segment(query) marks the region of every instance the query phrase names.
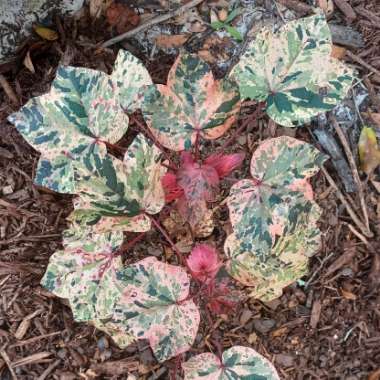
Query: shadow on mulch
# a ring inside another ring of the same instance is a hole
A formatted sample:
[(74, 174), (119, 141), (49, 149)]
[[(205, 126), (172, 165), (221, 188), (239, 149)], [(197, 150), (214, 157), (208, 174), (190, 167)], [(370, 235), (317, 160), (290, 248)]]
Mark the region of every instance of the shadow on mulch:
[[(4, 94), (0, 92), (0, 189), (3, 193), (0, 202), (0, 379), (11, 379), (6, 361), (10, 361), (12, 370), (18, 379), (60, 379), (65, 380), (86, 378), (127, 379), (127, 372), (134, 372), (139, 379), (168, 379), (173, 362), (158, 366), (145, 342), (133, 345), (124, 350), (118, 349), (109, 338), (89, 325), (74, 322), (70, 310), (65, 301), (51, 295), (39, 285), (50, 255), (61, 247), (61, 234), (66, 226), (65, 218), (72, 209), (71, 196), (63, 196), (31, 185), (38, 155), (5, 120), (8, 114), (15, 111)], [(236, 344), (249, 345), (274, 361), (283, 379), (363, 379), (380, 367), (380, 291), (368, 280), (374, 256), (347, 226), (350, 220), (338, 202), (333, 190), (320, 174), (313, 179), (317, 202), (324, 211), (319, 223), (323, 234), (323, 246), (310, 262), (310, 274), (302, 284), (290, 286), (278, 300), (265, 304), (253, 300), (241, 306), (235, 315), (216, 318), (213, 328), (223, 339), (223, 345), (227, 347)], [(47, 91), (60, 59), (69, 64), (110, 71), (115, 55), (112, 51), (99, 51), (90, 46), (84, 47), (66, 36), (64, 44), (50, 43), (41, 54), (36, 53), (32, 59), (37, 73), (33, 74), (20, 65), (8, 79), (14, 84), (22, 103)], [(265, 119), (247, 133), (247, 139), (234, 148), (250, 151), (262, 139), (269, 137)], [(152, 62), (145, 61), (155, 81), (163, 83), (174, 57), (164, 57)], [(375, 209), (378, 205), (376, 196), (367, 186), (366, 199), (374, 232), (379, 236), (379, 223)], [(193, 351), (207, 351), (211, 326), (202, 325)], [(297, 137), (310, 142), (306, 130), (297, 130)], [(125, 141), (136, 131), (132, 125)], [(284, 130), (278, 127), (276, 134), (283, 134)], [(380, 245), (374, 239), (372, 243), (380, 250)], [(160, 238), (153, 233), (152, 238)]]

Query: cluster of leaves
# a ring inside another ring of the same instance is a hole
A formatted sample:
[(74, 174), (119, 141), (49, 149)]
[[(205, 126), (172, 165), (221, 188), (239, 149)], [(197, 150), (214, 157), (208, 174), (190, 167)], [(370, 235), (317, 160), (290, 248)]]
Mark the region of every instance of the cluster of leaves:
[[(243, 162), (244, 155), (215, 153), (201, 159), (200, 139), (212, 140), (220, 137), (236, 122), (242, 100), (249, 98), (265, 103), (268, 115), (279, 124), (290, 127), (306, 122), (319, 113), (331, 109), (346, 93), (352, 80), (352, 71), (331, 57), (331, 38), (324, 15), (318, 15), (291, 22), (275, 33), (264, 29), (248, 47), (247, 51), (228, 78), (216, 80), (207, 64), (194, 55), (184, 54), (179, 56), (170, 71), (166, 85), (154, 84), (142, 63), (128, 52), (120, 51), (112, 75), (83, 68), (61, 67), (49, 93), (33, 99), (9, 118), (30, 144), (41, 153), (34, 183), (59, 192), (75, 194), (74, 210), (69, 217), (72, 226), (64, 234), (63, 249), (53, 254), (41, 283), (50, 291), (69, 300), (75, 320), (89, 322), (111, 335), (119, 346), (124, 347), (137, 339), (148, 339), (158, 361), (164, 361), (188, 350), (194, 342), (200, 321), (199, 307), (203, 302), (210, 311), (219, 312), (232, 305), (227, 283), (218, 279), (217, 273), (223, 265), (234, 279), (252, 288), (251, 296), (267, 300), (279, 296), (283, 288), (303, 275), (307, 266), (307, 259), (318, 247), (320, 233), (316, 225), (319, 214), (308, 179), (317, 172), (325, 157), (310, 145), (289, 137), (265, 140), (252, 155), (250, 170), (252, 178), (241, 180), (232, 186), (227, 202), (233, 231), (225, 241), (225, 264), (213, 246), (196, 245), (189, 257), (181, 260), (182, 267), (164, 263), (151, 256), (126, 266), (122, 262), (124, 232), (147, 232), (154, 225), (169, 238), (153, 215), (159, 213), (166, 203), (173, 202), (184, 220), (195, 230), (203, 220), (213, 217), (207, 203), (217, 201), (220, 181)], [(246, 378), (278, 379), (276, 372), (269, 362), (250, 348), (236, 346), (217, 356), (203, 353), (183, 364), (186, 379), (215, 378)], [(154, 141), (138, 134), (121, 160), (109, 154), (127, 130), (129, 121), (127, 114), (140, 108)], [(162, 160), (166, 149), (179, 153), (180, 166)]]

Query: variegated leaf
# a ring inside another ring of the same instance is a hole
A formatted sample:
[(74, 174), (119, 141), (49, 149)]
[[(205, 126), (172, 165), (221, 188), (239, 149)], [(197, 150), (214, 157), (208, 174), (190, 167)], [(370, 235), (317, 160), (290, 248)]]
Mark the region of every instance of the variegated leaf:
[(96, 235), (90, 235), (77, 231), (67, 230), (63, 240), (64, 250), (57, 251), (51, 256), (47, 270), (41, 282), (46, 289), (58, 296), (69, 300), (76, 321), (90, 321), (106, 319), (111, 317), (116, 300), (121, 296), (122, 285), (118, 279), (118, 272), (123, 269), (121, 257), (115, 253), (123, 241), (123, 234), (119, 232)]
[(74, 207), (74, 211), (68, 216), (67, 220), (74, 226), (95, 234), (100, 234), (112, 231), (139, 232), (144, 232), (149, 231), (151, 227), (151, 223), (148, 217), (144, 214), (140, 214), (133, 217), (123, 216), (103, 216), (98, 211), (93, 209), (90, 204), (85, 202), (80, 197), (73, 200)]
[(281, 235), (273, 236), (272, 241), (272, 245), (264, 250), (257, 240), (253, 239), (247, 234), (241, 240), (233, 233), (226, 238), (224, 249), (229, 260), (226, 267), (231, 276), (245, 285), (254, 287), (249, 296), (260, 299), (266, 302), (281, 296), (283, 288), (291, 284), (303, 276), (307, 273), (308, 257), (312, 256), (318, 249), (320, 245), (320, 231), (316, 226), (316, 222), (320, 215), (320, 209), (315, 203), (310, 210), (297, 215), (297, 223), (290, 228), (283, 231)]
[(170, 149), (177, 151), (188, 150), (194, 143), (198, 135), (206, 139), (214, 139), (220, 137), (233, 123), (240, 108), (240, 99), (237, 85), (231, 80), (224, 80), (216, 81), (209, 66), (195, 55), (183, 54), (177, 58), (168, 75), (167, 85), (156, 85), (150, 86), (146, 93), (142, 107), (144, 116), (152, 132), (157, 138), (161, 144)]
[(247, 285), (255, 286), (254, 295), (265, 300), (279, 295), (282, 288), (303, 275), (307, 264), (307, 259), (319, 246), (319, 231), (316, 224), (319, 214), (318, 208), (313, 200), (313, 192), (307, 178), (315, 174), (326, 158), (324, 155), (310, 145), (289, 137), (284, 136), (264, 141), (253, 154), (251, 164), (252, 179), (241, 180), (232, 187), (227, 202), (229, 209), (233, 232), (226, 240), (225, 251), (230, 260), (228, 270), (233, 277)]
[(41, 161), (38, 166), (35, 181), (39, 185), (46, 186), (55, 191), (66, 193), (74, 193), (74, 175), (72, 161), (85, 151), (92, 151), (96, 154), (105, 154), (105, 147), (102, 141), (113, 143), (117, 142), (124, 134), (128, 127), (128, 118), (123, 109), (133, 110), (139, 107), (141, 95), (139, 91), (145, 85), (152, 84), (148, 73), (139, 60), (126, 51), (120, 51), (115, 64), (115, 70), (112, 76), (92, 69), (60, 66), (49, 93), (32, 99), (17, 112), (9, 116), (8, 120), (13, 123), (26, 140), (37, 150), (41, 152)]
[(254, 41), (250, 43), (245, 53), (231, 72), (231, 77), (236, 80), (239, 85), (241, 97), (266, 102), (268, 115), (278, 124), (288, 127), (293, 127), (309, 122), (311, 118), (322, 112), (330, 111), (347, 93), (353, 80), (353, 70), (331, 56), (332, 46), (330, 31), (323, 12), (313, 16), (289, 22), (282, 27), (277, 34), (266, 28), (259, 33)]
[(185, 270), (179, 267), (163, 263), (151, 256), (126, 268), (119, 278), (127, 285), (115, 308), (113, 320), (122, 322), (123, 321), (128, 325), (131, 333), (136, 339), (148, 339), (156, 358), (161, 362), (188, 350), (193, 343), (197, 332), (200, 319), (199, 311), (192, 300), (188, 299), (190, 280)]
[(89, 226), (100, 223), (99, 227), (91, 227), (98, 232), (108, 231), (114, 229), (126, 231), (142, 231), (149, 230), (150, 220), (143, 213), (156, 214), (164, 207), (165, 197), (161, 183), (161, 179), (167, 170), (160, 163), (160, 150), (141, 135), (138, 135), (126, 152), (123, 162), (109, 155), (101, 156), (94, 154), (85, 155), (75, 162), (75, 186), (80, 198), (76, 209), (71, 217), (72, 221)]
[(209, 353), (203, 353), (193, 357), (182, 365), (185, 375), (185, 380), (233, 380), (237, 379), (258, 380), (280, 380), (279, 376), (275, 368), (270, 361), (251, 348), (242, 346), (234, 346), (224, 351), (221, 360), (215, 354)]

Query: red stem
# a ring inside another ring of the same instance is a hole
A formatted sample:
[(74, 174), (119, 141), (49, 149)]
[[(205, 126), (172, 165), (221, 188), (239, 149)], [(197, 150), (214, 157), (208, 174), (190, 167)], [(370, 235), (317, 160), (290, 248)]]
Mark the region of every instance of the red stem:
[(99, 139), (96, 140), (98, 141), (105, 144), (107, 147), (112, 148), (121, 152), (122, 153), (124, 153), (126, 149), (126, 148), (119, 146), (120, 145), (110, 143), (110, 142)]
[(120, 255), (125, 252), (126, 252), (130, 249), (145, 236), (146, 232), (142, 232), (133, 239), (129, 242), (128, 242), (124, 245), (121, 246), (118, 251)]
[(167, 232), (153, 216), (149, 214), (144, 214), (148, 216), (154, 225), (165, 238), (170, 245), (173, 250), (176, 254), (181, 264), (187, 267), (188, 267), (186, 261), (179, 250), (178, 249), (175, 244), (172, 240)]
[(195, 149), (195, 153), (194, 155), (195, 161), (198, 161), (199, 159), (200, 151), (199, 153), (200, 137), (200, 131), (201, 130), (197, 129), (196, 137), (194, 147), (195, 145), (194, 151)]

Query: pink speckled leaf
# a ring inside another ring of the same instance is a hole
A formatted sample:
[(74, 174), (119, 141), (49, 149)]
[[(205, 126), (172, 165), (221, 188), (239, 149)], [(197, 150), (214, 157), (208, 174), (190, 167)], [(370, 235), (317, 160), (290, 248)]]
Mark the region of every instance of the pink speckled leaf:
[(198, 309), (192, 299), (188, 299), (190, 280), (185, 270), (180, 267), (163, 263), (151, 256), (125, 268), (119, 277), (126, 285), (115, 309), (113, 319), (117, 321), (124, 321), (129, 327), (130, 333), (137, 339), (148, 339), (157, 359), (162, 362), (188, 350), (193, 343), (199, 326), (200, 318)]
[(152, 132), (164, 147), (177, 151), (188, 150), (194, 143), (198, 135), (206, 139), (216, 139), (225, 133), (232, 125), (240, 108), (240, 96), (236, 83), (227, 79), (216, 81), (209, 66), (196, 55), (188, 54), (182, 54), (177, 58), (168, 75), (167, 85), (154, 85), (148, 87), (142, 107), (144, 116)]
[(236, 380), (240, 379), (253, 380), (280, 380), (279, 376), (275, 368), (270, 361), (251, 348), (242, 346), (234, 346), (224, 352), (221, 360), (215, 355), (211, 353), (203, 353), (193, 357), (182, 365), (185, 373), (185, 380)]

